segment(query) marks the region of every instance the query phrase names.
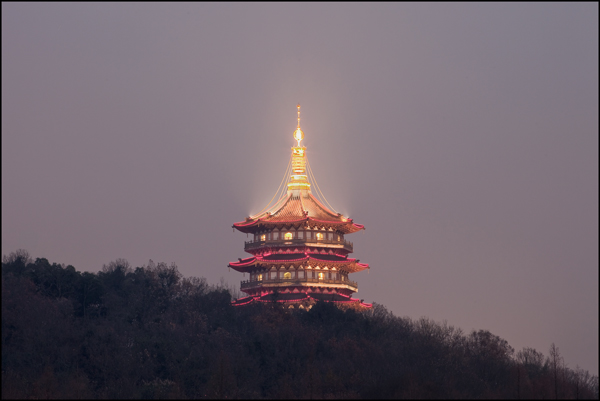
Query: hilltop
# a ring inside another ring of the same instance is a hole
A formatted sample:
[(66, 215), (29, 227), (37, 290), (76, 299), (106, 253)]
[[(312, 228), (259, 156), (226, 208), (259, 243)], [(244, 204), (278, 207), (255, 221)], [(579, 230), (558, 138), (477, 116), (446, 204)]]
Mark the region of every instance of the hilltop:
[(153, 263), (133, 269), (126, 260), (119, 259), (104, 266), (99, 273), (79, 272), (74, 267), (49, 262), (43, 258), (32, 260), (25, 251), (20, 250), (4, 257), (2, 265), (2, 398), (586, 398), (598, 399), (598, 377), (578, 368), (568, 368), (555, 344), (551, 344), (548, 357), (535, 349), (525, 348), (517, 352), (503, 339), (483, 329), (467, 333), (446, 323), (438, 323), (426, 318), (414, 320), (395, 316), (381, 304), (363, 312), (339, 309), (332, 304), (319, 302), (309, 310), (290, 310), (277, 303), (231, 307), (232, 294), (225, 284), (210, 285), (202, 278), (184, 278), (175, 264)]

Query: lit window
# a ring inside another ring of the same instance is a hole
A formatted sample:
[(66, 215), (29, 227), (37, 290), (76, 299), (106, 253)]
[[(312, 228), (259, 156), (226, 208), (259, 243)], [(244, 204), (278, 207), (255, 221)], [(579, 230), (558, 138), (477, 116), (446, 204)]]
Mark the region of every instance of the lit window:
[(290, 272), (286, 272), (284, 275), (284, 279), (291, 279), (291, 274)]
[(318, 273), (318, 278), (319, 280), (323, 280), (323, 273), (319, 272), (321, 273)]
[(293, 236), (291, 232), (286, 232), (288, 233), (285, 233), (284, 239), (287, 240), (291, 240)]
[(260, 240), (262, 241), (266, 241), (266, 235), (264, 234), (260, 236)]
[(316, 239), (319, 240), (323, 240), (323, 234), (321, 233), (317, 233), (316, 235)]
[(263, 276), (262, 274), (258, 274), (257, 279), (258, 281), (262, 281), (263, 277)]

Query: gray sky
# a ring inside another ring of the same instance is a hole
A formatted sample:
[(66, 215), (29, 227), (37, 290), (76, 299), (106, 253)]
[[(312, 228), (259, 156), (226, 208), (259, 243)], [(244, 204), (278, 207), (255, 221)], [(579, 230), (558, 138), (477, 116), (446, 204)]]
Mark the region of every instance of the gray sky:
[(120, 257), (137, 266), (153, 261), (175, 262), (184, 276), (201, 276), (216, 284), (221, 277), (238, 288), (242, 275), (225, 266), (243, 256), (244, 233), (232, 232), (231, 225), (260, 210), (274, 194), (288, 162), (298, 102), (302, 105), (302, 122), (309, 159), (321, 189), (332, 206), (368, 229), (348, 237), (356, 249), (353, 255), (373, 268), (352, 276), (359, 284), (358, 298), (383, 304), (397, 315), (416, 318), (424, 316), (469, 330), (486, 329), (507, 340), (516, 350), (531, 346), (546, 354), (554, 341), (570, 367), (580, 366), (598, 375), (598, 3), (406, 4), (402, 3), (242, 4), (225, 3), (143, 4), (32, 4), (2, 3), (2, 255), (23, 247), (32, 255), (92, 272)]

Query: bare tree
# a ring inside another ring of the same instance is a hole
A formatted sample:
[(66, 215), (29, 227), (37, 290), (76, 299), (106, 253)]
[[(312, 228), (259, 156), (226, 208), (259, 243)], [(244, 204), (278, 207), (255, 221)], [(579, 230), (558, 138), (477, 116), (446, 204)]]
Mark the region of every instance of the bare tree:
[(125, 275), (133, 270), (127, 260), (122, 258), (119, 258), (114, 261), (112, 261), (107, 265), (103, 265), (102, 270), (102, 272), (107, 273), (111, 273), (119, 270)]
[(8, 256), (6, 255), (3, 256), (2, 262), (6, 264), (18, 262), (22, 263), (24, 267), (25, 266), (33, 262), (33, 261), (29, 254), (25, 249), (19, 249), (14, 252), (11, 252)]
[(544, 355), (536, 350), (532, 348), (525, 347), (520, 351), (516, 354), (517, 361), (525, 366), (532, 366), (541, 369), (543, 365), (544, 359)]
[(560, 354), (559, 349), (553, 342), (550, 347), (549, 354), (549, 361), (552, 372), (554, 384), (555, 399), (558, 399), (558, 376), (562, 363), (562, 358)]

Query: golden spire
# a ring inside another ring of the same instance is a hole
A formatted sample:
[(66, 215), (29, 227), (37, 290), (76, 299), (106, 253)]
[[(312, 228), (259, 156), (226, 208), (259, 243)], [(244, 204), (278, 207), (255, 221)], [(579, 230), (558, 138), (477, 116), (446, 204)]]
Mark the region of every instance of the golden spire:
[(298, 122), (297, 129), (295, 130), (293, 135), (298, 144), (298, 147), (300, 147), (300, 141), (303, 140), (304, 136), (304, 134), (302, 130), (300, 128), (300, 104), (297, 105), (298, 113), (298, 119), (297, 117)]
[(297, 128), (294, 132), (293, 136), (296, 141), (298, 146), (292, 148), (292, 171), (289, 184), (288, 182), (288, 190), (298, 190), (302, 189), (306, 190), (310, 190), (310, 185), (308, 182), (306, 167), (306, 158), (305, 147), (300, 147), (300, 141), (304, 138), (304, 134), (300, 127), (300, 104), (297, 105), (298, 111), (298, 121)]

